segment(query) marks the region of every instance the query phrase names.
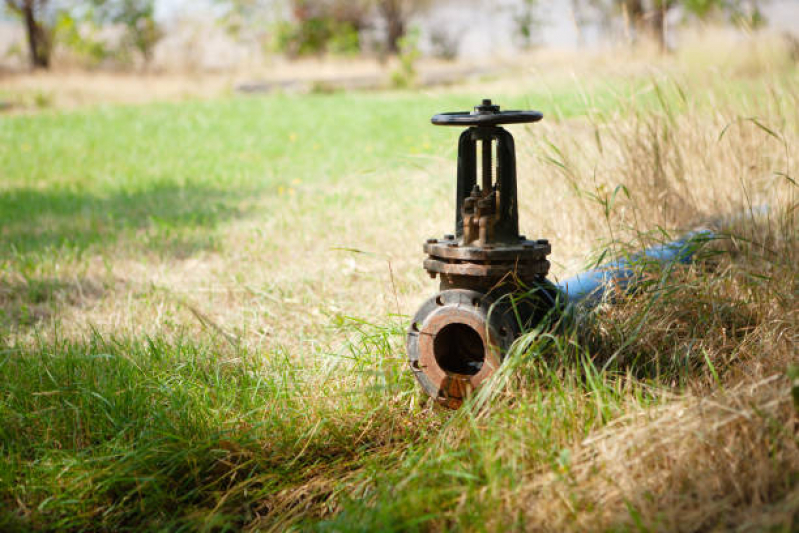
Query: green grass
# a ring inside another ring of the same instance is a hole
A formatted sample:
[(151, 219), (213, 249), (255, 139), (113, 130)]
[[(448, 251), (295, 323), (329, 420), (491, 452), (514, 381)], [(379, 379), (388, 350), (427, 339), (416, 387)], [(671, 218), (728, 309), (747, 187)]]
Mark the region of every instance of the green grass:
[[(349, 244), (350, 234), (396, 246), (391, 234), (416, 231), (451, 186), (456, 130), (428, 126), (434, 112), (469, 108), (483, 95), (377, 93), (231, 98), (200, 102), (108, 107), (0, 118), (0, 531), (242, 530), (397, 531), (579, 529), (619, 530), (728, 529), (749, 517), (790, 517), (777, 527), (792, 528), (796, 490), (795, 409), (785, 398), (786, 377), (741, 393), (737, 387), (786, 370), (795, 334), (796, 228), (788, 210), (767, 221), (748, 219), (726, 227), (736, 238), (716, 245), (699, 265), (657, 272), (641, 294), (587, 320), (531, 333), (518, 342), (494, 380), (457, 412), (437, 409), (421, 394), (406, 368), (403, 342), (407, 318), (394, 310), (407, 295), (426, 296), (433, 284), (418, 282), (418, 251), (397, 254), (387, 289), (384, 268), (357, 262), (349, 271), (312, 244), (327, 232), (335, 236), (321, 246)], [(663, 127), (666, 140), (681, 138), (676, 121), (640, 118), (660, 112), (681, 118), (696, 106), (673, 90), (653, 85), (632, 99), (627, 88), (600, 87), (585, 98), (578, 87), (497, 99), (504, 107), (542, 107), (561, 119), (577, 118), (574, 133), (587, 121), (639, 117), (641, 132)], [(209, 266), (180, 298), (158, 277), (165, 270), (189, 277), (196, 264)], [(617, 431), (631, 447), (617, 456), (588, 442)], [(630, 490), (618, 489), (604, 469), (629, 463)], [(646, 153), (671, 162), (691, 146), (675, 143), (670, 151), (647, 145)], [(777, 169), (784, 151), (757, 140)], [(123, 328), (101, 320), (107, 313), (131, 319)], [(623, 161), (636, 157), (631, 140), (620, 148)], [(376, 316), (369, 305), (387, 294), (387, 303)], [(655, 440), (625, 437), (639, 426)], [(678, 435), (683, 444), (658, 447), (670, 435)], [(69, 323), (85, 313), (92, 319), (81, 328)], [(579, 210), (577, 199), (560, 198), (564, 205)], [(205, 300), (196, 295), (207, 286), (215, 291)], [(698, 507), (704, 519), (685, 522)], [(678, 425), (665, 415), (681, 409)], [(307, 257), (321, 269), (305, 271)], [(784, 135), (794, 135), (789, 116)], [(585, 175), (581, 187), (598, 179)]]
[[(455, 129), (429, 127), (429, 117), (446, 110), (469, 110), (481, 97), (472, 95), (344, 94), (329, 95), (281, 96), (262, 98), (232, 98), (202, 102), (137, 106), (101, 107), (85, 111), (2, 118), (0, 125), (0, 219), (3, 238), (2, 257), (56, 248), (80, 251), (91, 245), (107, 245), (144, 231), (145, 247), (167, 254), (172, 247), (179, 255), (214, 245), (208, 233), (225, 220), (248, 215), (247, 197), (270, 195), (301, 182), (321, 191), (342, 180), (353, 180), (397, 166), (418, 167), (425, 156), (454, 155)], [(582, 115), (589, 109), (612, 107), (617, 102), (606, 88), (588, 101), (576, 87), (553, 94), (546, 92), (495, 99), (506, 108), (542, 106), (559, 118)]]
[[(20, 354), (21, 348), (5, 347), (0, 368), (4, 384), (1, 408), (2, 465), (0, 498), (9, 505), (20, 496), (36, 508), (30, 521), (19, 520), (7, 511), (2, 517), (5, 528), (81, 529), (88, 526), (112, 530), (150, 528), (195, 528), (217, 522), (233, 527), (250, 522), (269, 495), (302, 482), (321, 467), (333, 471), (379, 466), (368, 452), (388, 445), (382, 433), (392, 414), (381, 398), (401, 391), (405, 396), (414, 390), (410, 379), (396, 360), (381, 364), (387, 335), (397, 336), (397, 330), (379, 330), (362, 341), (360, 359), (353, 371), (364, 376), (359, 390), (344, 390), (330, 399), (334, 402), (350, 402), (351, 420), (341, 420), (332, 405), (321, 405), (307, 397), (308, 375), (321, 370), (319, 363), (300, 367), (278, 353), (266, 357), (208, 342), (199, 343), (190, 339), (113, 339), (92, 335), (76, 341), (44, 341)], [(375, 424), (374, 432), (353, 443), (352, 436), (365, 419)], [(393, 460), (390, 448), (381, 460)]]
[[(234, 528), (252, 520), (265, 499), (287, 487), (301, 485), (320, 470), (339, 476), (351, 470), (374, 487), (379, 505), (367, 511), (359, 506), (360, 494), (343, 494), (345, 513), (334, 519), (345, 529), (351, 529), (354, 512), (363, 531), (389, 526), (403, 531), (424, 524), (425, 517), (408, 516), (408, 510), (422, 504), (447, 508), (461, 493), (479, 499), (486, 486), (500, 488), (513, 481), (529, 461), (556, 466), (564, 460), (565, 437), (585, 434), (620, 411), (624, 395), (611, 387), (583, 381), (597, 371), (585, 360), (587, 375), (563, 353), (562, 363), (536, 368), (526, 377), (540, 386), (536, 402), (518, 404), (490, 422), (498, 431), (487, 431), (463, 416), (448, 423), (472, 433), (473, 446), (428, 457), (427, 450), (446, 446), (441, 437), (403, 419), (410, 415), (398, 406), (416, 394), (414, 384), (398, 360), (397, 347), (385, 338), (401, 336), (401, 330), (366, 327), (365, 342), (358, 347), (357, 386), (330, 396), (328, 406), (306, 397), (307, 375), (320, 370), (313, 365), (299, 367), (275, 354), (266, 358), (212, 344), (199, 344), (186, 338), (171, 340), (104, 339), (94, 334), (77, 341), (44, 342), (20, 355), (14, 347), (4, 350), (0, 372), (4, 385), (2, 404), (2, 496), (10, 506), (15, 496), (34, 506), (31, 523), (5, 515), (6, 527), (25, 529), (27, 524), (52, 530), (82, 528), (88, 524), (105, 529), (198, 527), (216, 521)], [(509, 463), (491, 455), (499, 440), (526, 443), (530, 450)], [(525, 359), (548, 358), (559, 350), (569, 352), (568, 346), (557, 337), (534, 344)], [(475, 516), (489, 511), (489, 502), (472, 501)], [(393, 493), (396, 482), (413, 485), (412, 492)], [(454, 524), (469, 525), (471, 515), (456, 515)], [(424, 423), (436, 425), (449, 413), (440, 413)], [(535, 424), (514, 428), (519, 418)], [(577, 427), (563, 426), (562, 421), (577, 421)], [(427, 471), (440, 473), (425, 481)]]
[(246, 215), (239, 206), (245, 198), (257, 194), (272, 194), (300, 179), (322, 188), (339, 179), (374, 170), (380, 161), (395, 160), (405, 154), (431, 152), (436, 131), (429, 127), (424, 136), (412, 135), (429, 109), (414, 109), (410, 101), (371, 99), (356, 112), (356, 99), (344, 96), (331, 97), (244, 99), (101, 109), (88, 112), (5, 119), (0, 128), (3, 149), (0, 153), (4, 184), (0, 201), (6, 254), (11, 246), (20, 253), (55, 246), (82, 248), (92, 244), (105, 244), (144, 227), (154, 230), (149, 239), (155, 243), (171, 232), (195, 236), (232, 217)]

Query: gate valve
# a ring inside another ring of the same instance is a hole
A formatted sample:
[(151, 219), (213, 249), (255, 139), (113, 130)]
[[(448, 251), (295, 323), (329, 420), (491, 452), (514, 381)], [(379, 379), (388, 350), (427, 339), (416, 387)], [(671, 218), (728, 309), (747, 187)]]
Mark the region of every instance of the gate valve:
[[(428, 239), (423, 248), (427, 256), (423, 266), (432, 277), (440, 278), (440, 292), (423, 303), (413, 319), (408, 332), (406, 345), (412, 371), (424, 390), (439, 402), (453, 408), (459, 407), (465, 398), (496, 370), (513, 342), (523, 331), (539, 322), (553, 307), (557, 290), (545, 278), (549, 270), (550, 243), (545, 239), (531, 240), (519, 234), (515, 150), (513, 135), (499, 125), (537, 122), (544, 116), (538, 111), (503, 111), (486, 98), (471, 112), (442, 113), (431, 117), (434, 125), (468, 127), (459, 137), (456, 196), (455, 232), (440, 239)], [(478, 185), (478, 152), (480, 156), (480, 181)]]

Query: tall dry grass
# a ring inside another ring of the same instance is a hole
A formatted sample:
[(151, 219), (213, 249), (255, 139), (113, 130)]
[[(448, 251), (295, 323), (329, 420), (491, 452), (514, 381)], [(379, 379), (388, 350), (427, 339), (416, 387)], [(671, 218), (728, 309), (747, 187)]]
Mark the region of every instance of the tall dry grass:
[[(653, 75), (641, 93), (613, 112), (596, 111), (584, 119), (535, 126), (522, 142), (522, 219), (539, 221), (538, 233), (549, 236), (556, 246), (622, 255), (702, 226), (717, 233), (690, 268), (652, 269), (641, 293), (601, 309), (564, 338), (541, 332), (522, 342), (490, 392), (475, 404), (471, 418), (511, 437), (496, 444), (496, 456), (514, 456), (541, 435), (516, 439), (514, 424), (487, 422), (510, 406), (527, 415), (527, 405), (555, 402), (564, 387), (572, 393), (571, 409), (555, 409), (565, 416), (548, 428), (563, 447), (553, 461), (528, 461), (498, 496), (500, 521), (492, 522), (491, 530), (511, 521), (520, 530), (565, 531), (631, 530), (650, 531), (792, 531), (799, 517), (799, 465), (797, 384), (788, 376), (799, 361), (799, 291), (796, 267), (799, 249), (795, 147), (799, 126), (796, 69), (757, 77), (679, 79), (667, 74)], [(573, 260), (556, 266), (559, 274), (576, 272), (585, 265)], [(459, 444), (475, 439), (474, 426), (454, 433)], [(582, 386), (562, 385), (576, 369)]]

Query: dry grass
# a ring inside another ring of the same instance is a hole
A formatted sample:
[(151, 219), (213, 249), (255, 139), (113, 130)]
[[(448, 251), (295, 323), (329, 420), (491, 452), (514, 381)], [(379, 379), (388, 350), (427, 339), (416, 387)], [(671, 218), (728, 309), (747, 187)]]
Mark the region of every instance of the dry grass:
[[(543, 162), (549, 170), (527, 182), (525, 198), (541, 198), (533, 192), (546, 183), (546, 198), (524, 205), (528, 218), (556, 200), (569, 205), (559, 215), (544, 217), (545, 234), (578, 250), (594, 246), (601, 235), (617, 253), (663, 239), (656, 227), (673, 232), (704, 226), (726, 235), (707, 250), (710, 255), (693, 268), (666, 281), (653, 278), (665, 293), (655, 302), (647, 296), (604, 310), (588, 339), (594, 363), (613, 367), (640, 379), (669, 375), (669, 369), (677, 369), (673, 383), (683, 381), (688, 390), (656, 407), (624, 404), (618, 410), (624, 414), (568, 448), (567, 460), (555, 468), (535, 468), (522, 476), (528, 481), (505, 492), (506, 513), (520, 512), (526, 529), (554, 531), (616, 530), (677, 531), (728, 530), (732, 531), (793, 530), (799, 515), (797, 409), (784, 369), (796, 363), (798, 334), (797, 277), (796, 162), (792, 149), (797, 143), (797, 114), (785, 111), (799, 104), (795, 83), (764, 82), (752, 100), (734, 102), (734, 95), (709, 89), (704, 95), (695, 89), (703, 80), (683, 81), (659, 74), (647, 89), (658, 97), (651, 108), (610, 115), (598, 113), (566, 129), (561, 124), (545, 124), (545, 141), (526, 143), (528, 176)], [(564, 270), (572, 273), (579, 263), (563, 263)]]
[(766, 530), (789, 531), (795, 523), (799, 503), (795, 477), (799, 459), (796, 409), (791, 399), (790, 383), (782, 377), (775, 376), (758, 382), (750, 383), (704, 397), (685, 396), (657, 408), (635, 409), (590, 436), (573, 449), (572, 460), (558, 473), (530, 473), (530, 482), (511, 495), (511, 508), (523, 508), (529, 529), (551, 531), (585, 531), (627, 527), (650, 531), (700, 531), (704, 530), (759, 531)]

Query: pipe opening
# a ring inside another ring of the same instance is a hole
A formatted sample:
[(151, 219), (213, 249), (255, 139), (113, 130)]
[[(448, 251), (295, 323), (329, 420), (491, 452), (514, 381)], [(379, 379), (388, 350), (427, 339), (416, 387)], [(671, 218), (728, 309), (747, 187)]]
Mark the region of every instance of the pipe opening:
[(476, 375), (482, 367), (485, 359), (485, 346), (478, 332), (471, 327), (461, 323), (452, 323), (444, 327), (436, 334), (433, 344), (434, 357), (437, 363), (445, 372), (466, 375)]

